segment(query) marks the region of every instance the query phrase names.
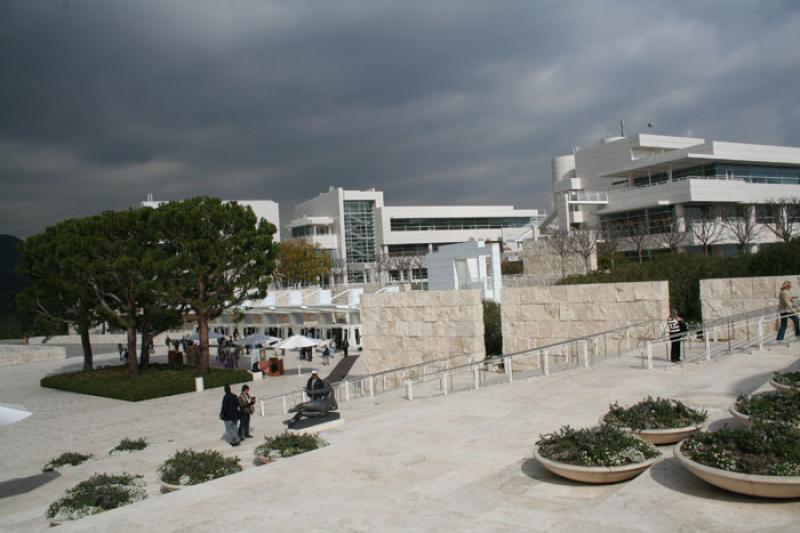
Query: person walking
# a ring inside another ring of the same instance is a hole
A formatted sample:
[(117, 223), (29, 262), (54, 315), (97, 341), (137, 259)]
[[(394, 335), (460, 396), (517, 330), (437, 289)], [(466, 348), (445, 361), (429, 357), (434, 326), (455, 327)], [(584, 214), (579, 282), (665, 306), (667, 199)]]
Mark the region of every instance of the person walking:
[(118, 343), (117, 350), (118, 348), (119, 358), (121, 362), (123, 359), (123, 345), (120, 343)]
[(239, 410), (239, 421), (238, 436), (240, 440), (253, 437), (250, 433), (250, 420), (251, 416), (254, 412), (255, 398), (250, 396), (249, 391), (249, 386), (245, 384), (241, 387), (241, 392), (238, 398)]
[(226, 384), (223, 389), (225, 393), (223, 397), (220, 414), (220, 420), (224, 421), (225, 432), (224, 439), (232, 446), (238, 446), (242, 440), (238, 436), (237, 423), (239, 416), (239, 402), (237, 396), (231, 392), (230, 385)]
[(344, 337), (341, 345), (343, 350), (344, 357), (348, 357), (348, 352), (350, 344), (349, 345), (348, 337), (346, 334)]
[(323, 347), (321, 357), (322, 355), (322, 363), (325, 367), (330, 365), (330, 350), (326, 343)]
[(678, 314), (677, 310), (672, 309), (671, 314), (667, 322), (671, 344), (671, 363), (679, 363), (681, 359), (681, 339), (686, 328), (684, 319)]
[(778, 304), (778, 310), (780, 317), (780, 321), (776, 341), (783, 341), (787, 327), (788, 318), (792, 320), (796, 337), (800, 337), (800, 321), (794, 308), (794, 304), (797, 298), (792, 295), (792, 283), (786, 280), (782, 285), (779, 293)]

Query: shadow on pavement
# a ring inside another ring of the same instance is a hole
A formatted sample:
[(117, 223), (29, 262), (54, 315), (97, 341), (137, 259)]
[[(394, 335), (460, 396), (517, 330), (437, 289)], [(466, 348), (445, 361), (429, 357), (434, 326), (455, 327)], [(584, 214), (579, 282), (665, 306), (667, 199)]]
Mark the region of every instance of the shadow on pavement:
[(16, 478), (0, 482), (0, 498), (5, 498), (14, 496), (32, 491), (60, 477), (60, 474), (55, 470), (50, 472), (45, 472), (22, 478)]
[(592, 486), (569, 480), (552, 473), (545, 468), (534, 458), (529, 458), (524, 460), (521, 466), (521, 469), (524, 474), (533, 479), (543, 482), (559, 485), (573, 487), (583, 487)]

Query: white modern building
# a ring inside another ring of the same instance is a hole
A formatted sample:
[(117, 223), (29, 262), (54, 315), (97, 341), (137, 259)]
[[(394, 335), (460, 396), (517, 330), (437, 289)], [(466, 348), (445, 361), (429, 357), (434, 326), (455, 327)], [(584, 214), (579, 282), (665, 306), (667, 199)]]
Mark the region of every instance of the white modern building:
[[(385, 275), (390, 279), (408, 281), (423, 280), (428, 276), (423, 263), (425, 255), (443, 245), (471, 241), (501, 242), (514, 246), (522, 239), (533, 234), (535, 226), (545, 218), (537, 209), (516, 209), (512, 206), (388, 206), (384, 204), (383, 192), (372, 189), (364, 191), (330, 187), (328, 191), (296, 206), (293, 219), (287, 226), (292, 238), (302, 238), (329, 252), (340, 271), (341, 279), (351, 283), (378, 281)], [(417, 258), (406, 265), (389, 264), (391, 258)], [(412, 279), (406, 279), (406, 271)]]
[[(250, 207), (253, 211), (257, 220), (263, 219), (275, 226), (276, 230), (272, 240), (275, 242), (280, 242), (280, 227), (279, 204), (273, 201), (265, 200), (225, 200), (225, 202), (232, 201), (244, 206)], [(156, 208), (168, 202), (164, 200), (154, 200), (153, 195), (148, 193), (146, 201), (141, 202), (141, 207), (147, 207)]]
[[(561, 232), (569, 232), (579, 229), (638, 228), (653, 236), (646, 244), (650, 251), (666, 248), (665, 240), (654, 237), (667, 231), (682, 231), (686, 235), (676, 248), (694, 252), (705, 241), (716, 254), (734, 253), (743, 248), (741, 238), (730, 227), (730, 220), (747, 220), (753, 223), (752, 246), (780, 240), (768, 227), (778, 216), (800, 224), (800, 211), (795, 207), (778, 204), (800, 198), (800, 148), (711, 141), (700, 138), (639, 134), (626, 137), (613, 137), (589, 148), (576, 150), (574, 154), (557, 157), (552, 161), (554, 210), (543, 225), (548, 225), (557, 220)], [(716, 217), (712, 239), (697, 237), (698, 225)]]
[(476, 241), (443, 246), (427, 255), (428, 285), (428, 290), (459, 290), (480, 289), (482, 300), (490, 300), (500, 303), (502, 286), (501, 255), (499, 244)]

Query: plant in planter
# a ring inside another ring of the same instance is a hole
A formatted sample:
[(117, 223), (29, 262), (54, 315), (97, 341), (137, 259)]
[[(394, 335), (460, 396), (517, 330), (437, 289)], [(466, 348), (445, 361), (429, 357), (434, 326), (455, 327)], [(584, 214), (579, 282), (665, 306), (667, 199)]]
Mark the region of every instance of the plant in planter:
[(558, 432), (542, 436), (536, 443), (535, 457), (547, 468), (558, 475), (579, 481), (594, 483), (611, 483), (634, 477), (650, 466), (661, 454), (652, 444), (617, 427), (603, 424), (597, 427), (576, 430), (567, 426), (562, 427)]
[(140, 451), (147, 447), (148, 443), (144, 438), (135, 439), (123, 438), (120, 442), (116, 447), (109, 451), (109, 455), (120, 452)]
[(119, 475), (103, 474), (94, 474), (88, 479), (79, 483), (67, 491), (64, 496), (50, 505), (46, 513), (46, 517), (56, 523), (68, 520), (73, 520), (119, 507), (145, 499), (146, 495), (142, 476), (124, 473)]
[(775, 377), (770, 380), (770, 383), (776, 388), (783, 390), (800, 390), (800, 372), (776, 372)]
[(732, 491), (750, 495), (775, 498), (800, 498), (800, 429), (784, 422), (774, 423), (756, 423), (751, 429), (730, 429), (726, 427), (714, 432), (698, 432), (674, 447), (676, 458), (693, 473), (712, 484)]
[(267, 437), (264, 443), (260, 444), (254, 451), (256, 456), (269, 460), (288, 457), (316, 449), (328, 445), (325, 440), (315, 435), (309, 434), (296, 434), (285, 432), (283, 434), (271, 437)]
[(604, 423), (628, 430), (655, 444), (667, 444), (676, 442), (697, 430), (707, 418), (707, 410), (699, 411), (689, 407), (677, 400), (661, 398), (648, 397), (628, 408), (624, 408), (615, 403), (609, 406), (609, 411), (602, 419)]
[(43, 472), (48, 472), (56, 470), (64, 466), (69, 465), (74, 466), (83, 463), (92, 457), (92, 454), (84, 454), (73, 452), (64, 452), (59, 456), (49, 461), (42, 469)]
[(188, 449), (178, 451), (158, 468), (158, 472), (162, 483), (176, 487), (188, 485), (194, 485), (242, 471), (238, 457), (226, 458), (219, 452), (211, 450), (197, 451)]
[(743, 421), (747, 425), (755, 421), (781, 421), (793, 424), (800, 424), (800, 391), (771, 391), (752, 395), (740, 395), (731, 410), (732, 414)]

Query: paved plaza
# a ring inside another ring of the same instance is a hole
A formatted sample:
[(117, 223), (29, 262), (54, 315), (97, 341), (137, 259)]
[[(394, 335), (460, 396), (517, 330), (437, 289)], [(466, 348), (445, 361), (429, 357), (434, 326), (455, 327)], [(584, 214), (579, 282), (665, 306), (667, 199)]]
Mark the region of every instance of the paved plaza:
[[(18, 424), (0, 429), (0, 528), (4, 531), (39, 531), (47, 529), (44, 510), (67, 489), (95, 472), (132, 472), (146, 476), (148, 500), (59, 527), (65, 531), (198, 531), (241, 530), (295, 531), (309, 527), (325, 531), (780, 531), (799, 530), (800, 501), (763, 501), (721, 491), (693, 477), (672, 458), (669, 448), (662, 448), (664, 459), (634, 481), (610, 486), (584, 486), (552, 476), (530, 458), (536, 437), (566, 424), (576, 426), (593, 425), (611, 402), (632, 403), (648, 394), (673, 397), (709, 410), (712, 427), (734, 423), (726, 410), (738, 394), (765, 388), (774, 371), (798, 367), (800, 343), (726, 356), (717, 361), (645, 371), (634, 354), (604, 361), (597, 366), (440, 397), (407, 401), (396, 392), (339, 404), (346, 424), (323, 435), (331, 444), (322, 449), (260, 467), (252, 464), (252, 451), (262, 436), (282, 432), (284, 415), (276, 413), (253, 417), (256, 438), (235, 449), (220, 441), (222, 425), (217, 418), (221, 388), (135, 403), (79, 395), (37, 387), (40, 377), (61, 367), (79, 365), (76, 359), (3, 368), (0, 378), (1, 401), (25, 404), (35, 415)], [(241, 457), (245, 472), (169, 494), (161, 494), (156, 475), (157, 466), (177, 449), (214, 449)], [(81, 466), (68, 467), (55, 474), (40, 474), (42, 464), (64, 451), (91, 452), (96, 457)], [(291, 376), (251, 383), (257, 397), (296, 388), (298, 378)], [(110, 457), (107, 452), (124, 437), (145, 437), (152, 443), (145, 451)]]

